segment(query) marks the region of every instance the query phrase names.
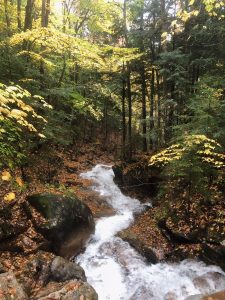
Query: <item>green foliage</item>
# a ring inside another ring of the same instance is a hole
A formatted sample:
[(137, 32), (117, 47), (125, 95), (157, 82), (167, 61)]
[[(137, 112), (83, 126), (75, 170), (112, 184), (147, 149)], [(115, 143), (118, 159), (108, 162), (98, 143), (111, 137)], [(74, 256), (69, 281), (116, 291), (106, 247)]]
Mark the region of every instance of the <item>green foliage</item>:
[(0, 167), (13, 167), (13, 166), (21, 163), (25, 156), (23, 151), (26, 143), (26, 136), (38, 136), (41, 138), (45, 137), (39, 131), (39, 127), (43, 125), (46, 121), (44, 118), (35, 112), (33, 106), (37, 101), (41, 106), (50, 107), (41, 97), (33, 96), (26, 90), (17, 85), (7, 86), (3, 84), (0, 84), (0, 157)]
[[(182, 141), (169, 147), (155, 155), (153, 155), (150, 159), (149, 165), (152, 166), (163, 167), (175, 161), (183, 163), (186, 162), (186, 167), (189, 168), (199, 165), (197, 164), (208, 165), (216, 169), (225, 168), (225, 155), (223, 154), (221, 145), (214, 140), (208, 138), (204, 135), (191, 135), (183, 138)], [(191, 163), (192, 158), (196, 162), (198, 161), (199, 163)], [(182, 168), (177, 172), (183, 172)]]
[(149, 165), (161, 168), (163, 176), (167, 178), (168, 182), (173, 181), (179, 185), (184, 185), (188, 193), (187, 206), (187, 212), (189, 215), (191, 198), (194, 193), (200, 194), (206, 200), (208, 200), (210, 196), (210, 188), (213, 182), (217, 181), (221, 172), (221, 171), (225, 169), (225, 156), (223, 153), (221, 145), (214, 140), (210, 139), (203, 135), (193, 135), (184, 137), (180, 143), (173, 145), (153, 156), (150, 159)]

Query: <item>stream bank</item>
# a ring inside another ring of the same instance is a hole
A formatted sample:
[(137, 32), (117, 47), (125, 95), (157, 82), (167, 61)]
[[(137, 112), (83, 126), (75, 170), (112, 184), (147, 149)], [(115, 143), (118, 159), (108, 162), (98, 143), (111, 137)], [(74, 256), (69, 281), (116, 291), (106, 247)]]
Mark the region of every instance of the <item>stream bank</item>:
[[(30, 163), (21, 170), (17, 169), (12, 175), (12, 180), (0, 182), (1, 186), (0, 195), (2, 199), (0, 206), (0, 299), (7, 299), (46, 299), (51, 296), (51, 299), (79, 299), (84, 296), (89, 300), (97, 299), (96, 291), (86, 282), (86, 277), (80, 277), (81, 269), (77, 264), (73, 263), (74, 268), (70, 278), (53, 278), (50, 267), (58, 256), (65, 257), (65, 261), (60, 263), (71, 274), (71, 267), (68, 258), (84, 251), (85, 242), (93, 231), (93, 218), (114, 214), (113, 210), (105, 201), (89, 188), (91, 182), (80, 178), (79, 173), (91, 167), (99, 158), (107, 160), (105, 152), (98, 146), (88, 145), (82, 145), (78, 151), (71, 149), (52, 148), (51, 156), (47, 155), (50, 149), (39, 149), (39, 153), (34, 153)], [(62, 217), (72, 221), (64, 226), (60, 216), (55, 208), (49, 204), (57, 199), (65, 207), (65, 200), (72, 198), (77, 203), (81, 200), (89, 216), (93, 216), (89, 229), (78, 222), (74, 224), (71, 215), (71, 209), (70, 200), (63, 210), (69, 212)], [(44, 203), (46, 210), (45, 219), (42, 213), (30, 205), (28, 199), (36, 198), (36, 195), (53, 200)], [(3, 201), (4, 195), (12, 191), (16, 194), (16, 199), (10, 202)], [(21, 178), (21, 187), (15, 185), (13, 178)], [(57, 223), (62, 228), (58, 231)], [(109, 163), (112, 158), (108, 158)]]
[(113, 207), (116, 212), (115, 216), (100, 218), (96, 224), (96, 230), (84, 253), (80, 255), (76, 259), (85, 270), (88, 280), (98, 293), (100, 300), (110, 299), (115, 300), (121, 299), (126, 300), (134, 300), (138, 299), (147, 300), (169, 300), (186, 300), (190, 296), (195, 296), (195, 299), (203, 299), (204, 296), (213, 292), (222, 290), (225, 285), (225, 274), (221, 269), (216, 266), (207, 266), (203, 262), (196, 260), (185, 260), (176, 263), (168, 262), (162, 262), (154, 264), (150, 263), (127, 243), (117, 236), (117, 234), (131, 225), (134, 220), (134, 215), (138, 214), (144, 209), (144, 205), (134, 198), (123, 195), (120, 190), (113, 181), (114, 175), (111, 167), (103, 165), (97, 165), (90, 171), (83, 174), (82, 176), (92, 180), (93, 184), (92, 188), (105, 198), (108, 203)]
[(215, 193), (210, 201), (204, 201), (196, 194), (192, 201), (190, 211), (190, 215), (187, 219), (185, 198), (186, 196), (186, 189), (182, 186), (175, 186), (168, 182), (167, 192), (164, 188), (165, 183), (162, 182), (162, 177), (159, 171), (148, 167), (148, 161), (149, 157), (141, 157), (136, 162), (127, 164), (123, 163), (114, 166), (115, 181), (122, 189), (125, 194), (139, 199), (146, 204), (144, 212), (138, 215), (135, 219), (134, 223), (128, 228), (119, 233), (119, 236), (126, 241), (130, 242), (133, 247), (153, 263), (163, 261), (179, 261), (188, 258), (199, 258), (209, 264), (215, 264), (225, 270), (225, 244), (224, 246), (225, 234), (224, 228), (225, 222), (225, 206), (223, 194), (218, 187), (213, 187)]
[[(89, 189), (93, 184), (93, 178), (86, 179), (78, 177), (81, 172), (92, 168), (98, 159), (104, 161), (108, 164), (112, 164), (112, 158), (106, 159), (106, 156), (99, 151), (99, 157), (91, 161), (91, 156), (87, 161), (86, 150), (83, 150), (84, 155), (74, 157), (73, 151), (69, 151), (66, 156), (59, 152), (56, 161), (60, 161), (61, 167), (57, 166), (57, 172), (46, 171), (44, 167), (45, 162), (37, 161), (36, 168), (32, 167), (35, 172), (33, 180), (29, 184), (29, 189), (20, 192), (17, 200), (9, 204), (10, 210), (9, 215), (5, 214), (5, 222), (8, 222), (12, 227), (13, 236), (9, 240), (8, 248), (0, 251), (0, 269), (4, 276), (8, 277), (10, 272), (16, 275), (16, 280), (22, 280), (21, 283), (28, 282), (30, 291), (34, 294), (38, 292), (44, 291), (46, 297), (48, 291), (51, 296), (58, 291), (62, 291), (55, 296), (58, 297), (64, 295), (66, 298), (64, 287), (66, 285), (68, 291), (70, 287), (74, 292), (80, 288), (81, 295), (87, 291), (90, 297), (96, 298), (96, 294), (91, 287), (82, 280), (83, 284), (76, 282), (76, 278), (72, 279), (73, 282), (60, 282), (52, 280), (52, 276), (47, 272), (43, 270), (41, 266), (46, 266), (50, 267), (56, 256), (49, 249), (49, 241), (36, 231), (30, 224), (23, 209), (23, 204), (26, 196), (36, 193), (50, 192), (58, 195), (71, 196), (75, 195), (89, 206), (95, 218), (103, 218), (107, 217), (108, 223), (117, 213), (117, 209), (112, 207), (112, 203), (106, 201), (110, 196), (104, 193), (100, 195), (95, 185), (94, 191)], [(165, 253), (164, 244), (168, 240), (153, 229), (151, 221), (154, 211), (157, 217), (157, 206), (149, 210), (149, 206), (145, 206), (145, 210), (142, 214), (134, 212), (135, 217), (134, 222), (128, 230), (136, 226), (138, 239), (147, 246), (147, 252), (150, 256), (149, 260), (152, 261), (153, 257), (158, 259), (163, 262), (162, 257)], [(125, 268), (123, 274), (128, 274), (127, 264), (130, 263), (125, 259), (131, 255), (135, 258), (134, 263), (138, 261), (142, 267), (146, 264), (145, 259), (141, 258), (132, 247), (128, 254), (123, 252), (124, 242), (117, 237), (115, 247), (111, 244), (101, 248), (101, 252), (115, 256), (120, 255), (120, 261)], [(211, 273), (212, 269), (204, 269), (208, 275), (196, 279), (197, 283), (202, 286), (203, 291), (209, 289), (208, 284), (209, 280), (215, 282), (214, 289), (217, 289), (216, 282), (220, 283), (221, 277), (221, 273), (216, 269)], [(140, 292), (134, 293), (131, 299), (144, 299), (146, 294), (147, 299), (153, 299), (149, 291), (146, 292), (146, 288), (141, 285)], [(188, 270), (192, 265), (187, 263), (182, 265), (173, 274), (179, 277), (183, 274), (187, 274)], [(152, 247), (148, 247), (150, 239), (156, 244), (158, 241), (158, 249), (161, 251), (155, 252), (152, 256)], [(147, 274), (152, 278), (153, 282), (158, 273), (156, 268), (153, 273)], [(175, 296), (167, 291), (165, 299), (174, 299)], [(141, 196), (139, 191), (140, 198), (144, 203), (145, 199), (149, 204), (149, 197)], [(41, 180), (46, 176), (49, 177), (49, 184)], [(132, 216), (133, 212), (128, 214), (128, 220), (133, 220)], [(101, 273), (107, 278), (107, 268)], [(27, 170), (27, 177), (31, 179), (30, 170)], [(168, 243), (168, 254), (171, 250), (171, 243)], [(150, 230), (155, 233), (153, 235), (149, 234)], [(93, 149), (93, 157), (97, 149)], [(135, 193), (134, 189), (132, 189), (132, 197)], [(124, 227), (120, 227), (119, 231), (126, 227), (124, 223)], [(143, 244), (139, 244), (139, 248), (143, 248)], [(148, 215), (147, 223), (142, 221), (145, 220)], [(170, 271), (170, 263), (169, 267), (164, 269)], [(162, 277), (161, 284), (166, 279)], [(116, 283), (120, 286), (121, 280)], [(143, 235), (139, 234), (141, 228)], [(194, 273), (198, 271), (194, 267)], [(26, 274), (30, 274), (30, 280)], [(114, 271), (119, 270), (116, 266)], [(157, 300), (165, 298), (158, 297)], [(51, 174), (54, 174), (50, 181)], [(130, 197), (129, 202), (133, 203)], [(145, 256), (147, 253), (140, 253)], [(33, 268), (32, 273), (29, 267)], [(73, 240), (73, 236), (68, 240)], [(201, 266), (197, 264), (197, 269)], [(84, 251), (83, 246), (80, 250)], [(166, 267), (163, 263), (162, 268)], [(177, 260), (178, 256), (173, 260)], [(119, 275), (119, 279), (123, 279)]]

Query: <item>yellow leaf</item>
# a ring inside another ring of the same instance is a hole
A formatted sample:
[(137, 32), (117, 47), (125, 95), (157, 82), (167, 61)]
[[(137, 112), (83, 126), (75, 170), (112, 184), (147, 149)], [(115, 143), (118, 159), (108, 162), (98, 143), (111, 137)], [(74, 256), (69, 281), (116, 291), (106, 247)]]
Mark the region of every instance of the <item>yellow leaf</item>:
[(40, 133), (37, 135), (42, 138), (46, 138), (46, 136)]
[(5, 181), (9, 181), (11, 178), (11, 174), (7, 171), (3, 171), (2, 174), (2, 180)]
[(20, 177), (16, 177), (16, 181), (19, 186), (22, 187), (24, 183), (23, 182), (21, 178)]
[(15, 193), (11, 192), (7, 194), (6, 194), (4, 198), (5, 201), (9, 202), (15, 199), (16, 195), (15, 197)]

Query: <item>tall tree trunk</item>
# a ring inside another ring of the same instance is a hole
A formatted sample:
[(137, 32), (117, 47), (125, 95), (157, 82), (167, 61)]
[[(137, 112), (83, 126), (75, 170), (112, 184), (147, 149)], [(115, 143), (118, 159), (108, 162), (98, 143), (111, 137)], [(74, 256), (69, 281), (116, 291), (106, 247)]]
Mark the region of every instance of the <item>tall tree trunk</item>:
[(29, 30), (33, 29), (32, 28), (33, 16), (33, 12), (35, 0), (27, 0), (27, 2), (25, 10), (25, 16), (24, 27), (24, 31)]
[(108, 101), (109, 100), (105, 99), (104, 104), (104, 135), (105, 145), (107, 145), (108, 133)]
[(147, 136), (146, 138), (147, 132), (146, 115), (146, 90), (145, 73), (145, 65), (143, 61), (141, 64), (141, 77), (142, 95), (142, 130), (143, 139), (142, 142), (142, 149), (145, 153), (147, 150)]
[(66, 18), (66, 10), (67, 12), (66, 7), (66, 0), (63, 0), (62, 4), (63, 6), (63, 28), (62, 29), (64, 34), (66, 31), (66, 21), (67, 23)]
[[(146, 86), (145, 69), (145, 65), (144, 58), (142, 58), (140, 70), (141, 79), (142, 97), (142, 149), (145, 153), (147, 150), (147, 133), (146, 114)], [(140, 32), (140, 49), (143, 54), (144, 52), (144, 35), (143, 37), (144, 31), (144, 1), (143, 3), (141, 15)]]
[(9, 13), (8, 0), (4, 0), (4, 4), (5, 18), (7, 28), (8, 34), (10, 29), (11, 24), (10, 17), (9, 18)]
[[(131, 87), (130, 72), (131, 74), (129, 62), (128, 64), (127, 62), (127, 72), (126, 76), (127, 90), (128, 112), (128, 157), (126, 157), (130, 160), (132, 156), (132, 104)], [(125, 47), (129, 47), (128, 38), (127, 19), (127, 4), (128, 0), (124, 0), (123, 11), (123, 23), (124, 31), (123, 29), (124, 39), (124, 45)]]
[(152, 69), (151, 80), (150, 97), (150, 132), (151, 136), (150, 141), (150, 149), (153, 149), (154, 147), (154, 140), (152, 134), (153, 134), (154, 126), (154, 103), (155, 87), (155, 70), (153, 66)]
[(162, 116), (161, 111), (161, 101), (160, 88), (160, 84), (159, 73), (157, 69), (155, 71), (156, 76), (157, 92), (157, 101), (158, 99), (157, 105), (158, 103), (157, 108), (158, 112), (157, 115), (158, 117), (157, 122), (158, 138), (158, 148), (160, 148), (162, 144), (162, 135), (161, 120)]
[(21, 32), (22, 28), (22, 24), (21, 11), (21, 0), (17, 0), (17, 27)]
[(50, 0), (42, 0), (42, 14), (41, 23), (42, 27), (48, 27), (49, 18), (50, 10)]
[(127, 68), (127, 91), (128, 109), (128, 159), (130, 160), (132, 157), (132, 102), (131, 87), (130, 70), (129, 65)]
[(123, 158), (125, 158), (125, 154), (126, 136), (126, 115), (125, 106), (126, 92), (126, 88), (125, 71), (125, 65), (123, 61), (122, 81), (122, 154)]

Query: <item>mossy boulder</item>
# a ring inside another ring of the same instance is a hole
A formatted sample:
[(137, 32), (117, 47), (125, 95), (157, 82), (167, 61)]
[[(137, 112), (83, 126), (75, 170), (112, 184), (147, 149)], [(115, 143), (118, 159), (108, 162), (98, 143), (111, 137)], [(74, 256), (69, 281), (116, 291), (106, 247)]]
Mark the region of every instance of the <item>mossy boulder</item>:
[[(84, 243), (90, 234), (94, 232), (95, 225), (92, 213), (88, 206), (77, 198), (51, 194), (36, 194), (27, 197), (27, 202), (26, 209), (37, 231), (41, 233), (48, 240), (52, 241), (53, 251), (58, 254), (60, 254), (60, 250), (63, 245), (64, 248), (69, 236), (71, 240), (71, 233), (75, 233), (74, 239), (79, 235), (79, 241), (73, 244), (74, 249), (71, 250), (75, 255), (83, 249)], [(80, 235), (81, 230), (84, 234)], [(65, 252), (63, 256), (67, 256)]]

